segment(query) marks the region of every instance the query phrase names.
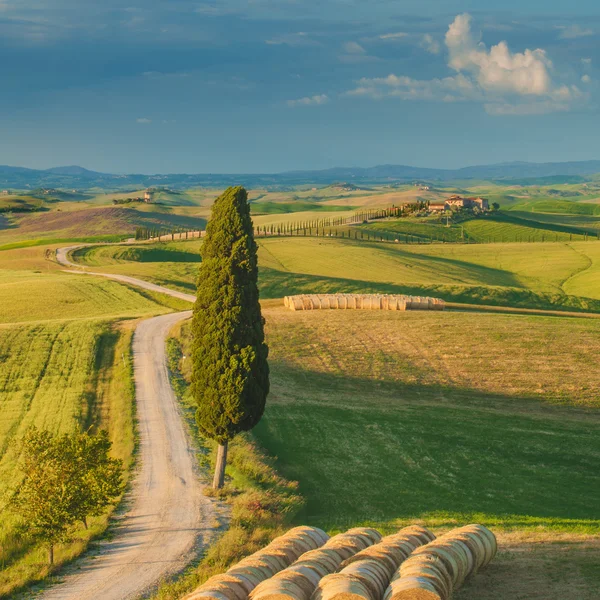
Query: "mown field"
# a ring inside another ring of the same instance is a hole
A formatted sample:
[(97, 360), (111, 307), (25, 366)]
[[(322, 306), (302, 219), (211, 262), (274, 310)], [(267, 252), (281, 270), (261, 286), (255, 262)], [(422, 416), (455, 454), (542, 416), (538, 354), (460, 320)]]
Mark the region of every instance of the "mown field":
[(564, 597), (590, 600), (600, 593), (597, 496), (600, 480), (596, 467), (600, 458), (600, 402), (597, 396), (600, 374), (595, 367), (600, 341), (600, 321), (580, 319), (453, 313), (292, 312), (277, 306), (265, 309), (272, 374), (272, 390), (265, 416), (255, 431), (258, 440), (276, 460), (282, 476), (298, 481), (308, 504), (297, 520), (335, 531), (354, 525), (370, 524), (389, 532), (407, 522), (421, 521), (438, 528), (471, 521), (484, 522), (500, 533), (503, 549), (491, 568), (457, 596), (460, 600)]
[[(18, 457), (16, 442), (31, 425), (57, 433), (65, 432), (73, 428), (103, 427), (109, 430), (115, 455), (123, 459), (127, 468), (131, 463), (134, 444), (132, 368), (130, 350), (132, 332), (137, 319), (168, 312), (181, 307), (184, 303), (159, 294), (144, 293), (102, 278), (64, 273), (58, 265), (46, 259), (44, 246), (0, 251), (0, 597), (5, 597), (9, 592), (48, 575), (47, 551), (29, 537), (26, 524), (21, 523), (5, 509), (6, 497), (18, 482), (15, 468)], [(58, 546), (55, 559), (58, 566), (81, 553), (92, 539), (103, 532), (108, 522), (107, 515), (91, 520), (89, 530), (74, 530), (71, 543)]]
[[(0, 325), (0, 497), (6, 497), (19, 481), (15, 467), (18, 456), (16, 442), (31, 424), (58, 434), (76, 428), (102, 427), (108, 429), (112, 440), (114, 455), (124, 460), (127, 468), (131, 463), (134, 444), (133, 417), (133, 390), (130, 351), (132, 323), (118, 323), (95, 319), (21, 325)], [(5, 510), (3, 502), (0, 506), (0, 547), (2, 568), (0, 572), (0, 596), (45, 576), (49, 573), (46, 548), (41, 548), (28, 534), (27, 526)], [(73, 532), (71, 544), (58, 545), (55, 559), (58, 566), (81, 553), (92, 538), (101, 534), (107, 524), (108, 515), (91, 519), (88, 531), (81, 526)]]
[[(424, 294), (437, 296), (455, 302), (534, 308), (600, 311), (600, 242), (595, 241), (566, 243), (453, 245), (447, 244), (409, 245), (324, 238), (281, 238), (259, 239), (260, 285), (262, 298), (279, 298), (292, 293), (363, 292)], [(91, 269), (114, 273), (126, 273), (184, 291), (194, 291), (202, 241), (195, 241), (143, 245), (133, 249), (123, 246), (103, 246), (78, 250), (74, 259)]]

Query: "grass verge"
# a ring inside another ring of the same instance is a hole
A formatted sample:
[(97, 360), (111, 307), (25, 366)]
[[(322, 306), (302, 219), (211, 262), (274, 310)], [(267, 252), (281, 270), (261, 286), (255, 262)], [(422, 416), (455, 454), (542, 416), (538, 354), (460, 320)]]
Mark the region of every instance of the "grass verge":
[[(194, 589), (214, 574), (222, 572), (245, 556), (261, 548), (287, 528), (303, 507), (304, 502), (298, 491), (298, 483), (281, 478), (275, 470), (272, 459), (261, 450), (250, 434), (238, 435), (230, 444), (225, 488), (217, 493), (208, 487), (207, 494), (224, 501), (229, 505), (230, 515), (229, 527), (212, 546), (208, 548), (198, 563), (177, 579), (163, 583), (153, 598), (163, 600), (175, 600)], [(190, 374), (189, 361), (183, 357), (189, 354), (189, 324), (177, 327), (175, 336), (168, 340), (168, 355), (172, 383), (201, 451), (200, 466), (203, 472), (212, 472), (216, 453), (216, 445), (202, 437), (195, 426), (193, 400), (189, 394), (188, 383)]]

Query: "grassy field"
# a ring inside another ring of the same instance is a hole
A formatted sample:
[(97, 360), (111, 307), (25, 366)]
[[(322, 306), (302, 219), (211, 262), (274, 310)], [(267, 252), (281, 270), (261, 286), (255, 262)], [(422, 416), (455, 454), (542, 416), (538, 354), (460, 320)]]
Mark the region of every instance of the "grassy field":
[[(259, 239), (260, 286), (263, 299), (278, 298), (291, 293), (350, 292), (403, 293), (433, 295), (455, 302), (534, 308), (600, 311), (600, 243), (594, 241), (566, 243), (463, 245), (401, 245), (326, 238), (285, 238)], [(184, 291), (194, 291), (199, 257), (202, 241), (190, 241), (147, 245), (130, 249), (124, 246), (109, 246), (84, 249), (76, 253), (76, 261), (95, 270), (117, 273), (126, 273)]]
[[(127, 468), (131, 464), (134, 442), (133, 419), (133, 388), (130, 355), (132, 323), (115, 323), (99, 320), (80, 320), (58, 323), (32, 323), (28, 325), (7, 325), (0, 327), (0, 403), (2, 417), (0, 421), (0, 498), (18, 483), (14, 468), (18, 455), (12, 441), (18, 439), (31, 424), (60, 434), (74, 428), (102, 427), (109, 430), (115, 456), (123, 459)], [(27, 535), (27, 528), (0, 505), (0, 546), (1, 550), (0, 597), (5, 597), (10, 591), (47, 576), (46, 551)], [(58, 546), (55, 559), (57, 566), (81, 553), (93, 537), (100, 535), (108, 523), (108, 515), (91, 519), (89, 531), (81, 527), (73, 531), (72, 543)]]
[[(19, 439), (30, 424), (56, 433), (74, 428), (102, 427), (109, 430), (115, 456), (123, 459), (127, 468), (131, 465), (134, 446), (133, 401), (134, 394), (130, 350), (132, 332), (137, 318), (166, 313), (179, 308), (189, 308), (189, 304), (166, 296), (133, 289), (102, 278), (64, 273), (59, 265), (45, 258), (47, 248), (36, 246), (0, 251), (0, 566), (0, 597), (31, 582), (46, 577), (50, 572), (46, 562), (47, 554), (28, 536), (27, 531), (4, 507), (5, 494), (18, 482), (15, 478), (16, 447), (12, 442)], [(92, 519), (89, 530), (74, 530), (71, 543), (57, 547), (56, 561), (57, 567), (81, 553), (92, 539), (103, 532), (108, 522), (108, 515)]]
[[(284, 477), (298, 481), (307, 506), (297, 519), (334, 532), (353, 525), (370, 524), (389, 532), (415, 519), (440, 528), (471, 521), (485, 522), (501, 534), (503, 549), (492, 567), (457, 597), (465, 600), (564, 597), (593, 600), (600, 591), (597, 496), (600, 482), (596, 466), (600, 457), (600, 403), (597, 396), (600, 375), (595, 366), (600, 340), (600, 323), (588, 320), (456, 313), (291, 312), (281, 308), (265, 309), (272, 374), (272, 391), (265, 416), (255, 431), (259, 441), (277, 460), (277, 467)], [(555, 594), (575, 582), (580, 595)], [(513, 569), (528, 577), (516, 580)]]
[(0, 247), (11, 243), (29, 240), (46, 239), (79, 240), (110, 235), (116, 240), (133, 237), (137, 227), (143, 227), (170, 231), (175, 228), (205, 229), (206, 219), (200, 215), (198, 209), (191, 210), (185, 207), (174, 207), (142, 204), (111, 206), (98, 206), (94, 203), (82, 202), (61, 202), (53, 204), (51, 208), (43, 212), (3, 214), (5, 226), (0, 229)]

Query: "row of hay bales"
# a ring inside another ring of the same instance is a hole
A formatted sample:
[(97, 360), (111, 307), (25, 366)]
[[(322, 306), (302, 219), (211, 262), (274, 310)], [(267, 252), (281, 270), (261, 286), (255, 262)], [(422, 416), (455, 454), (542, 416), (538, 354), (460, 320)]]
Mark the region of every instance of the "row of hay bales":
[(448, 600), (464, 581), (490, 562), (497, 552), (496, 540), (493, 533), (481, 525), (470, 525), (453, 531), (438, 538), (429, 530), (420, 526), (407, 527), (395, 534), (384, 537), (376, 530), (369, 528), (355, 528), (330, 538), (322, 530), (312, 527), (297, 527), (276, 539), (265, 548), (244, 559), (225, 573), (211, 578), (185, 600)]
[(470, 525), (459, 529), (456, 529), (417, 549), (400, 565), (384, 595), (382, 600), (448, 600), (463, 583), (491, 561), (497, 552), (496, 538), (491, 531), (480, 525)]
[(250, 600), (309, 600), (322, 578), (336, 572), (342, 563), (363, 550), (379, 542), (382, 536), (377, 530), (369, 528), (354, 528), (330, 538), (320, 549), (311, 551), (303, 555), (292, 565), (256, 587), (250, 594)]
[(329, 536), (322, 530), (312, 527), (296, 527), (272, 541), (269, 545), (244, 559), (232, 567), (227, 572), (212, 577), (187, 597), (187, 600), (197, 600), (207, 598), (215, 600), (246, 600), (253, 590), (260, 584), (288, 567), (302, 556), (321, 547), (330, 540)]
[(436, 298), (400, 295), (354, 294), (314, 294), (308, 295), (285, 296), (284, 301), (284, 306), (294, 311), (303, 310), (332, 309), (346, 310), (350, 309), (363, 310), (389, 310), (394, 311), (417, 310), (445, 310), (445, 300)]
[(418, 548), (434, 540), (434, 534), (425, 528), (417, 526), (410, 526), (395, 534), (385, 537), (378, 543), (364, 550), (345, 560), (337, 573), (324, 577), (319, 583), (313, 595), (311, 600), (347, 600), (352, 599), (363, 600), (381, 600), (392, 577), (402, 563)]

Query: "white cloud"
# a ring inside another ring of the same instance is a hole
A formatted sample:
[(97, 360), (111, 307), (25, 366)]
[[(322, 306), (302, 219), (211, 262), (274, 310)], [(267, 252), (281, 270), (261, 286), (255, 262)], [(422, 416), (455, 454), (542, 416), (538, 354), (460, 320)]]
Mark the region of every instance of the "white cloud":
[(321, 44), (310, 37), (308, 33), (304, 32), (298, 32), (296, 33), (286, 34), (265, 40), (265, 43), (269, 45), (287, 45), (291, 47), (296, 47), (317, 46)]
[(380, 35), (378, 39), (385, 40), (396, 40), (408, 37), (408, 33), (404, 32), (395, 32), (397, 33), (392, 33)]
[(455, 76), (441, 79), (425, 80), (419, 80), (403, 76), (390, 75), (384, 78), (362, 79), (358, 81), (358, 87), (345, 94), (351, 96), (366, 96), (375, 99), (380, 99), (386, 97), (395, 97), (405, 100), (424, 100), (450, 102), (457, 102), (469, 100), (480, 100), (484, 98), (481, 93), (471, 80), (460, 74)]
[(424, 34), (422, 38), (420, 43), (420, 47), (425, 49), (428, 52), (432, 54), (439, 54), (441, 50), (441, 46), (439, 42), (433, 38), (430, 34)]
[(313, 106), (326, 104), (329, 100), (328, 96), (324, 94), (320, 95), (316, 95), (311, 97), (306, 97), (295, 100), (289, 100), (287, 103), (289, 107)]
[(445, 36), (450, 58), (449, 66), (458, 72), (465, 71), (470, 72), (484, 90), (522, 95), (544, 95), (550, 91), (551, 83), (549, 72), (552, 65), (544, 50), (539, 49), (533, 50), (526, 49), (523, 53), (511, 53), (505, 41), (488, 50), (483, 43), (476, 43), (471, 32), (471, 18), (468, 14), (458, 15)]
[[(472, 18), (468, 13), (457, 16), (450, 26), (445, 37), (445, 43), (448, 50), (448, 66), (456, 75), (429, 80), (420, 80), (392, 74), (384, 78), (364, 78), (358, 81), (356, 89), (348, 91), (343, 95), (376, 98), (395, 97), (405, 100), (424, 100), (442, 102), (474, 101), (483, 103), (488, 114), (499, 115), (543, 114), (570, 110), (574, 103), (582, 101), (586, 96), (577, 86), (560, 85), (553, 80), (554, 68), (552, 62), (543, 49), (526, 49), (522, 52), (512, 52), (505, 41), (489, 48), (474, 38), (471, 28)], [(424, 36), (422, 41), (426, 47), (436, 41), (430, 36)]]
[(585, 29), (578, 25), (573, 25), (569, 26), (557, 26), (557, 29), (562, 30), (558, 37), (561, 39), (575, 39), (594, 35), (594, 31), (588, 28)]
[(592, 80), (590, 76), (586, 74), (582, 76), (581, 81), (586, 84), (588, 84), (592, 82)]
[(147, 118), (137, 118), (136, 121), (139, 124), (148, 124), (152, 123), (152, 120)]
[(362, 55), (366, 54), (366, 50), (362, 46), (356, 42), (348, 42), (343, 45), (344, 50), (347, 54), (358, 55)]

